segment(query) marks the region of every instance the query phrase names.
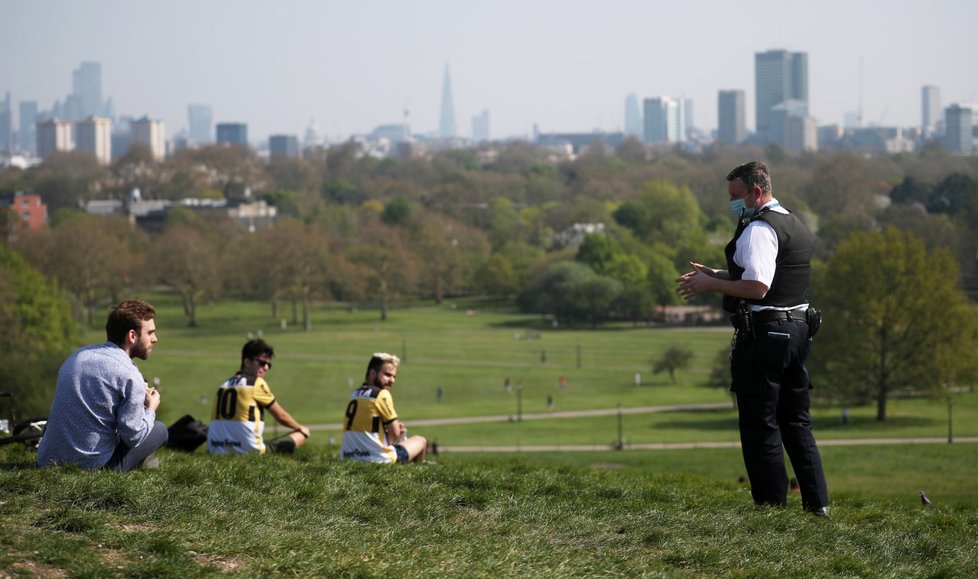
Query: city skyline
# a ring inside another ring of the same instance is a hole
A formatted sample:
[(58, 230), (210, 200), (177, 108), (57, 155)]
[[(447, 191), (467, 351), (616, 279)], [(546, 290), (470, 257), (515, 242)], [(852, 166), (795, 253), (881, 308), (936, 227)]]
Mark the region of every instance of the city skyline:
[[(455, 118), (468, 119), (489, 110), (492, 138), (529, 137), (536, 125), (541, 132), (624, 130), (626, 96), (636, 94), (639, 100), (664, 95), (694, 102), (696, 128), (717, 128), (717, 101), (720, 90), (744, 90), (747, 102), (747, 128), (755, 129), (754, 54), (774, 49), (807, 53), (809, 60), (809, 113), (821, 124), (842, 124), (845, 113), (860, 112), (864, 123), (911, 127), (921, 125), (921, 87), (939, 87), (942, 104), (978, 102), (978, 53), (970, 39), (970, 23), (978, 20), (978, 4), (948, 0), (845, 3), (833, 0), (809, 6), (763, 1), (740, 3), (702, 2), (691, 8), (627, 1), (597, 4), (571, 1), (525, 4), (506, 0), (474, 9), (439, 0), (416, 6), (382, 0), (371, 4), (292, 2), (286, 10), (253, 1), (196, 4), (183, 0), (152, 6), (100, 0), (80, 4), (59, 0), (8, 5), (0, 30), (9, 48), (0, 55), (0, 97), (10, 91), (13, 103), (36, 100), (41, 111), (72, 93), (72, 74), (85, 62), (100, 62), (103, 99), (111, 99), (116, 115), (163, 120), (168, 136), (188, 131), (188, 105), (201, 104), (212, 109), (213, 124), (243, 122), (255, 143), (280, 134), (303, 135), (313, 119), (329, 139), (338, 140), (408, 118), (415, 133), (438, 133), (445, 69), (450, 67)], [(462, 136), (470, 136), (465, 123), (460, 124)]]

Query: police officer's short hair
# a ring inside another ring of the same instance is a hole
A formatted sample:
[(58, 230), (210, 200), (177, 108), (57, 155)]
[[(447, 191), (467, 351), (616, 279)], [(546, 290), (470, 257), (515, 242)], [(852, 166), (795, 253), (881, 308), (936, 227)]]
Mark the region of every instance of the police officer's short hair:
[(749, 190), (756, 186), (760, 187), (764, 193), (770, 193), (772, 190), (772, 184), (769, 167), (762, 162), (756, 161), (752, 161), (734, 168), (727, 176), (727, 182), (739, 180), (746, 185)]

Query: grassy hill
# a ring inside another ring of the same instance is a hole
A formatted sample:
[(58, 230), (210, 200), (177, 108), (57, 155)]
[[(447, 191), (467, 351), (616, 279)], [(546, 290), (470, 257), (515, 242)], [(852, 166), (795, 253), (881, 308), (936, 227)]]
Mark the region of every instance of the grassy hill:
[(191, 577), (217, 575), (521, 577), (532, 576), (853, 576), (978, 577), (974, 538), (978, 532), (977, 508), (936, 503), (925, 508), (916, 497), (883, 500), (848, 494), (837, 495), (830, 520), (804, 514), (795, 495), (787, 509), (755, 508), (743, 484), (669, 470), (655, 473), (608, 461), (609, 453), (589, 457), (590, 462), (543, 464), (521, 458), (439, 457), (436, 462), (402, 467), (342, 463), (322, 447), (305, 448), (293, 457), (214, 457), (163, 452), (161, 469), (123, 474), (33, 468), (33, 456), (20, 447), (0, 448), (0, 519), (0, 567), (2, 575)]
[[(276, 349), (275, 365), (268, 378), (277, 397), (301, 422), (320, 426), (294, 457), (217, 457), (161, 451), (161, 469), (120, 475), (34, 468), (34, 456), (21, 447), (0, 447), (0, 575), (77, 576), (488, 576), (978, 576), (974, 537), (978, 535), (978, 444), (831, 445), (851, 439), (947, 437), (948, 401), (934, 398), (893, 399), (886, 424), (873, 421), (873, 408), (851, 408), (849, 424), (841, 424), (840, 409), (817, 400), (813, 411), (833, 502), (829, 521), (802, 514), (797, 494), (790, 497), (788, 509), (755, 509), (743, 481), (743, 464), (737, 448), (644, 451), (532, 452), (534, 445), (609, 447), (619, 434), (616, 416), (505, 420), (517, 412), (518, 391), (523, 413), (547, 415), (546, 396), (554, 396), (556, 412), (731, 401), (725, 390), (706, 387), (710, 364), (730, 339), (727, 329), (644, 328), (620, 324), (601, 329), (553, 327), (549, 321), (472, 303), (395, 310), (384, 324), (373, 311), (321, 308), (314, 311), (311, 333), (273, 319), (266, 304), (225, 302), (200, 308), (198, 328), (187, 328), (178, 303), (170, 296), (149, 296), (158, 309), (159, 342), (150, 360), (138, 364), (148, 381), (158, 376), (163, 399), (159, 417), (168, 424), (187, 412), (207, 421), (215, 387), (238, 367), (241, 344), (260, 332)], [(448, 452), (423, 465), (393, 468), (339, 462), (333, 439), (351, 386), (360, 382), (368, 356), (375, 351), (391, 351), (404, 357), (395, 391), (398, 410), (413, 432), (437, 439)], [(736, 410), (726, 407), (705, 411), (623, 415), (622, 436), (632, 449), (642, 444), (736, 442)], [(653, 356), (678, 343), (694, 350), (693, 366), (674, 383), (649, 371)], [(978, 437), (978, 394), (968, 392), (953, 396), (954, 437)], [(423, 420), (500, 415), (500, 421), (411, 426)], [(464, 446), (514, 445), (523, 453), (450, 452)], [(925, 509), (916, 493), (927, 490), (934, 503)], [(101, 329), (90, 329), (85, 341), (104, 340)], [(634, 386), (634, 372), (642, 372), (642, 386)], [(502, 388), (508, 376), (515, 389)]]

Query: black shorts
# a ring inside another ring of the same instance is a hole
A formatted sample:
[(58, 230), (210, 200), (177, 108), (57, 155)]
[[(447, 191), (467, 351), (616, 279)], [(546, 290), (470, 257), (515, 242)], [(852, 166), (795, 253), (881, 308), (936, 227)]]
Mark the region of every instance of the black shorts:
[(407, 450), (404, 446), (400, 445), (393, 445), (397, 456), (396, 464), (405, 464), (410, 462), (410, 458), (409, 454)]

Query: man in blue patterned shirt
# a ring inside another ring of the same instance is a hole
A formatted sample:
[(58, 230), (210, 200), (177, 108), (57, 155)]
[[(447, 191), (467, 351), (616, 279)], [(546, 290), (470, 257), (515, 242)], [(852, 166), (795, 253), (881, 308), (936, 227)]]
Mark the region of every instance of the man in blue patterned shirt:
[(106, 325), (107, 342), (84, 347), (72, 354), (63, 364), (59, 372), (56, 390), (45, 432), (38, 450), (38, 466), (75, 465), (86, 470), (107, 469), (123, 472), (142, 466), (145, 460), (168, 440), (166, 425), (156, 419), (156, 411), (160, 403), (160, 393), (154, 388), (149, 388), (132, 359), (147, 360), (157, 339), (153, 305), (141, 300), (127, 300), (115, 306), (110, 313)]

